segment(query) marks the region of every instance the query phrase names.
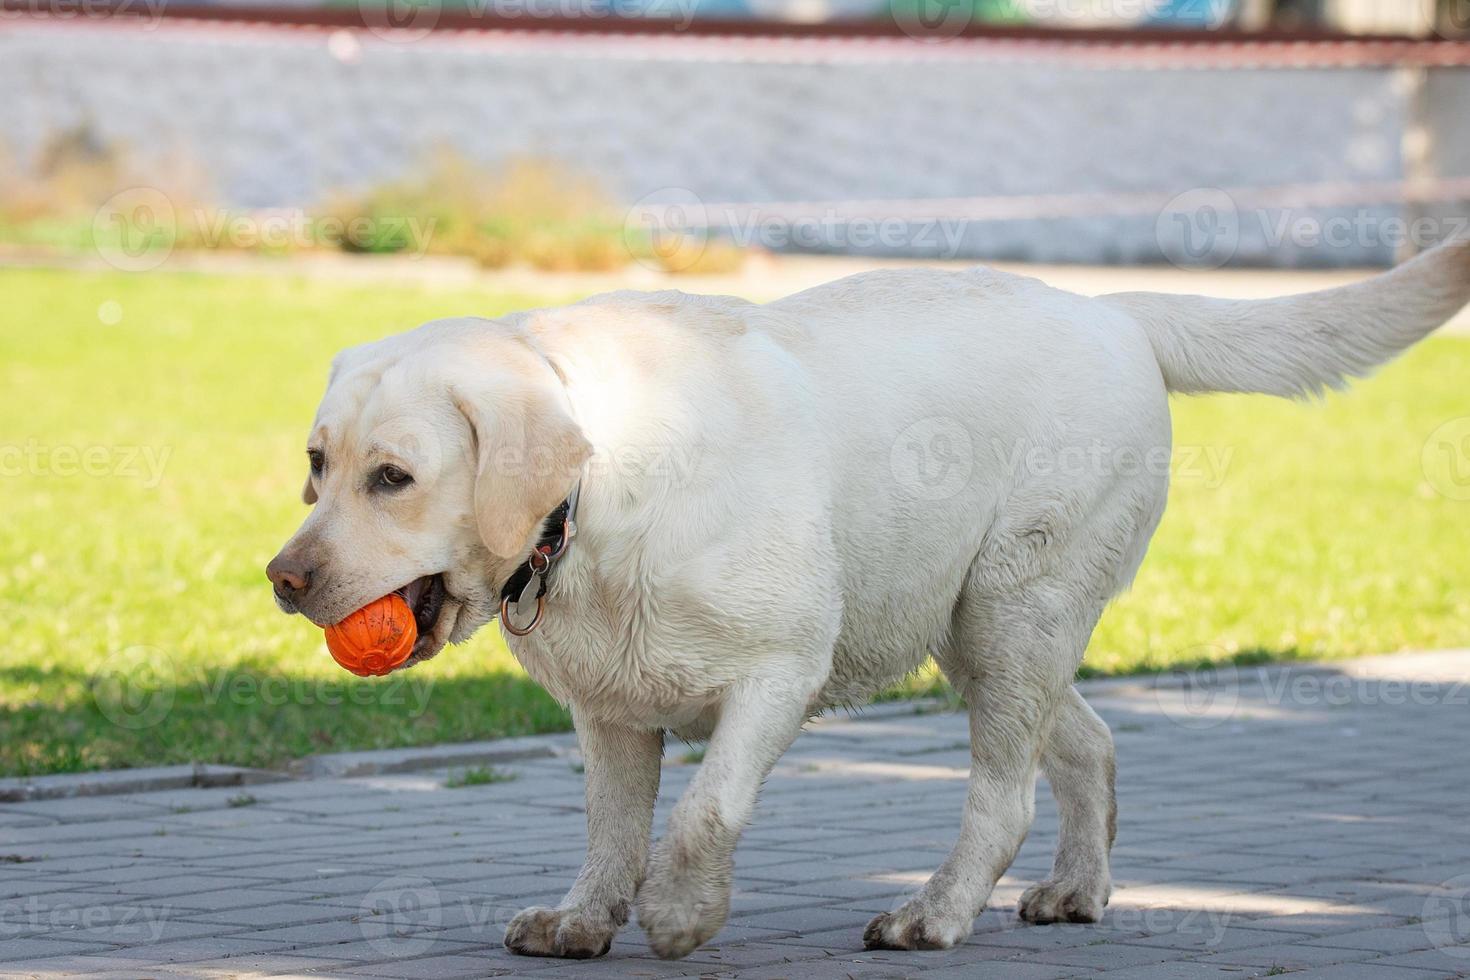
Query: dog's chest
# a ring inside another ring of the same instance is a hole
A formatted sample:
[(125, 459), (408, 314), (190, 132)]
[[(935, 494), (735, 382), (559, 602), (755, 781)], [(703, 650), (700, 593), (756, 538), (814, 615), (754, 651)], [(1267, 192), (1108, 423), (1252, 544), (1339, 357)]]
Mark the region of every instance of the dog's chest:
[(549, 602), (541, 627), (525, 637), (506, 635), (508, 647), (531, 676), (563, 704), (575, 705), (578, 711), (611, 721), (635, 726), (680, 729), (698, 724), (733, 678), (730, 661), (713, 653), (729, 649), (731, 638), (718, 621), (691, 616), (666, 602), (653, 609), (647, 601), (609, 603), (606, 596), (587, 596)]

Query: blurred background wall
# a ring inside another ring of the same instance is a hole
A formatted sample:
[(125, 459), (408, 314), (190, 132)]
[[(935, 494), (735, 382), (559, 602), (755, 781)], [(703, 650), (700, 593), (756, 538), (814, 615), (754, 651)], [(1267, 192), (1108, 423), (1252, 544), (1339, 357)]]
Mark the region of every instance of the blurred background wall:
[[(402, 179), (446, 147), (489, 173), (529, 156), (593, 177), (620, 205), (692, 199), (717, 231), (767, 249), (1088, 263), (1203, 262), (1207, 264), (1385, 265), (1406, 252), (1391, 236), (1361, 235), (1327, 250), (1302, 230), (1369, 218), (1374, 225), (1460, 207), (1470, 196), (1470, 51), (1467, 45), (1323, 38), (1272, 44), (1133, 33), (1106, 44), (1079, 44), (1061, 36), (971, 36), (924, 12), (858, 1), (781, 4), (739, 0), (635, 8), (652, 19), (716, 17), (853, 21), (883, 8), (900, 30), (852, 35), (602, 30), (616, 6), (578, 0), (553, 8), (588, 30), (447, 29), (445, 7), (361, 8), (369, 29), (181, 16), (118, 18), (8, 17), (0, 29), (0, 135), (20, 167), (43, 156), (58, 132), (125, 150), (154, 174), (182, 168), (204, 176), (217, 203), (234, 208), (309, 207), (332, 193)], [(1069, 27), (1291, 25), (1414, 36), (1458, 23), (1431, 0), (1286, 0), (1112, 0), (976, 1), (960, 27), (988, 21)]]

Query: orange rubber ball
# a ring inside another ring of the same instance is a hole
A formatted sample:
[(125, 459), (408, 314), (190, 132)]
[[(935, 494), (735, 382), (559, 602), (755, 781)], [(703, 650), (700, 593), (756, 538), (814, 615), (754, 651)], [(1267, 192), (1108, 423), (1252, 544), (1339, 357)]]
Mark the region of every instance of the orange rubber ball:
[(325, 628), (326, 645), (332, 657), (340, 666), (359, 676), (384, 676), (408, 659), (417, 638), (417, 628), (413, 613), (405, 600), (397, 594), (390, 594), (374, 601), (350, 614), (340, 622)]

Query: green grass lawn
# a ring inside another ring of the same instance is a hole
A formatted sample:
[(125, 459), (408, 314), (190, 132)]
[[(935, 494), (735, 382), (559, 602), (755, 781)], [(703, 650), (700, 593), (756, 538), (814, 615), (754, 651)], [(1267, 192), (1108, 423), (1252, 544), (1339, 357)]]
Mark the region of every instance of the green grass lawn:
[[(291, 279), (0, 271), (0, 495), (0, 610), (10, 627), (0, 662), (0, 774), (20, 774), (191, 761), (270, 765), (313, 752), (489, 737), (565, 728), (566, 714), (521, 673), (493, 630), (419, 668), (381, 681), (353, 679), (328, 659), (318, 630), (276, 611), (261, 568), (301, 519), (302, 443), (333, 351), (439, 315), (492, 314), (545, 301), (534, 297), (428, 287), (329, 284)], [(1242, 397), (1179, 400), (1175, 408), (1180, 474), (1167, 515), (1134, 589), (1107, 613), (1088, 655), (1088, 671), (1123, 672), (1248, 655), (1329, 657), (1470, 643), (1470, 504), (1437, 494), (1420, 465), (1425, 440), (1443, 422), (1469, 413), (1470, 339), (1435, 339), (1355, 391), (1309, 406)]]

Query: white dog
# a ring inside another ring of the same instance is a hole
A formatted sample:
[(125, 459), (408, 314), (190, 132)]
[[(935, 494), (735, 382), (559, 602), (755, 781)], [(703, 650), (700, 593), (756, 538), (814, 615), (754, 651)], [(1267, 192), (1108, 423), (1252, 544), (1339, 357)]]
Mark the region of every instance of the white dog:
[[(1165, 505), (1171, 427), (1166, 393), (1227, 391), (1302, 396), (1369, 371), (1425, 335), (1470, 300), (1470, 244), (1459, 241), (1357, 286), (1262, 302), (1132, 293), (1088, 299), (993, 270), (869, 272), (762, 306), (732, 298), (622, 292), (497, 320), (444, 320), (339, 355), (309, 440), (308, 519), (267, 569), (282, 607), (325, 625), (394, 590), (411, 602), (421, 630), (410, 664), (466, 639), (500, 612), (510, 649), (535, 679), (571, 708), (585, 758), (589, 852), (582, 872), (558, 907), (526, 909), (510, 923), (504, 942), (520, 954), (584, 957), (602, 955), (634, 906), (656, 954), (679, 958), (714, 936), (728, 916), (733, 851), (766, 775), (813, 714), (832, 704), (859, 702), (933, 656), (969, 706), (973, 747), (967, 806), (953, 852), (917, 895), (867, 928), (869, 948), (946, 948), (965, 939), (1032, 823), (1038, 765), (1047, 774), (1061, 809), (1060, 840), (1052, 875), (1023, 894), (1019, 913), (1030, 922), (1096, 921), (1110, 895), (1109, 856), (1115, 821), (1112, 738), (1070, 683), (1103, 606), (1132, 580)], [(704, 761), (656, 845), (649, 842), (665, 731), (709, 742)]]

